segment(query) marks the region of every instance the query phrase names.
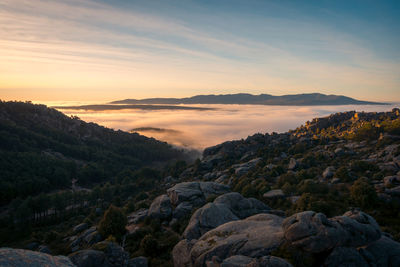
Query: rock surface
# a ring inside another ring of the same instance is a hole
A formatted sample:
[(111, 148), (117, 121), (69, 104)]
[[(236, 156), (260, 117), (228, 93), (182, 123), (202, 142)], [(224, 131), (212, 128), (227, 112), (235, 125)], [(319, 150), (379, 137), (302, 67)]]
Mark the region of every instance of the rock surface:
[(263, 197), (268, 199), (272, 199), (281, 198), (285, 197), (285, 195), (281, 189), (274, 189), (276, 190), (271, 190), (263, 194)]
[(73, 267), (75, 266), (68, 257), (62, 256), (52, 256), (45, 253), (36, 252), (28, 250), (7, 248), (0, 248), (0, 266), (5, 267), (40, 267), (44, 266), (53, 267)]
[(191, 218), (183, 234), (184, 238), (189, 239), (196, 239), (198, 238), (210, 230), (214, 229), (218, 226), (228, 222), (246, 218), (252, 215), (260, 213), (269, 213), (270, 208), (258, 200), (251, 198), (245, 198), (237, 192), (233, 192), (222, 195), (215, 199), (213, 203), (209, 203), (196, 211)]
[(381, 232), (378, 225), (374, 219), (367, 214), (357, 211), (346, 212), (343, 216), (339, 216), (328, 219), (324, 214), (311, 211), (305, 211), (294, 215), (288, 218), (283, 222), (284, 236), (290, 245), (301, 249), (307, 252), (318, 253), (332, 249), (341, 246), (348, 246), (357, 247), (367, 245), (380, 238)]
[(170, 199), (167, 195), (164, 194), (157, 197), (152, 203), (148, 211), (148, 216), (152, 218), (162, 219), (166, 219), (172, 216), (172, 207)]
[[(217, 256), (219, 259), (224, 260), (235, 255), (242, 255), (250, 257), (260, 257), (268, 254), (279, 246), (283, 241), (283, 234), (281, 226), (283, 218), (270, 214), (257, 214), (243, 220), (228, 222), (206, 233), (198, 241), (182, 241), (176, 246), (179, 248), (174, 248), (173, 255), (175, 266), (189, 266), (181, 264), (188, 261), (193, 263), (194, 266), (202, 266), (208, 261), (212, 260), (212, 257)], [(186, 251), (183, 255), (182, 251)], [(177, 254), (182, 252), (182, 255)]]
[(172, 204), (176, 206), (185, 201), (190, 203), (194, 206), (199, 206), (205, 203), (207, 198), (210, 196), (215, 195), (215, 196), (220, 195), (226, 193), (230, 191), (228, 186), (213, 182), (184, 182), (178, 184), (171, 188), (166, 191), (170, 199)]

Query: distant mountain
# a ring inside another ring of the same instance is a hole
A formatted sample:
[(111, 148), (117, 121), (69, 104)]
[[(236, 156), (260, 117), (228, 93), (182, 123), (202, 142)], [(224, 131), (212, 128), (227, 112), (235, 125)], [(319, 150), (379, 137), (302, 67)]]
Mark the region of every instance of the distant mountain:
[(238, 94), (214, 95), (201, 95), (185, 98), (159, 98), (135, 99), (128, 99), (110, 102), (110, 104), (166, 104), (170, 105), (177, 104), (240, 104), (263, 105), (283, 105), (298, 106), (321, 105), (374, 105), (387, 104), (383, 103), (357, 100), (349, 97), (337, 95), (327, 95), (318, 93), (302, 94), (275, 96), (267, 94), (254, 95), (250, 94), (240, 93)]
[(148, 105), (140, 104), (142, 105), (132, 104), (123, 105), (97, 104), (99, 105), (95, 105), (61, 106), (53, 106), (52, 108), (63, 110), (80, 110), (103, 111), (118, 110), (129, 109), (152, 110), (213, 110), (213, 108), (193, 107), (186, 106), (164, 105)]

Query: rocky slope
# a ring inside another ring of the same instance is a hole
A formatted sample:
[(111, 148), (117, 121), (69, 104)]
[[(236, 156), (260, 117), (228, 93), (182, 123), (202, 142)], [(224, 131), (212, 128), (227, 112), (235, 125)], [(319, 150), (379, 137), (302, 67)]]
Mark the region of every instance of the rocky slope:
[(280, 134), (257, 134), (244, 140), (230, 141), (205, 150), (202, 158), (192, 165), (174, 169), (157, 182), (157, 195), (137, 200), (137, 204), (128, 214), (127, 232), (119, 246), (109, 237), (99, 235), (95, 219), (87, 220), (86, 225), (78, 224), (69, 231), (62, 242), (68, 249), (69, 260), (78, 266), (214, 266), (226, 267), (291, 266), (400, 266), (400, 113), (397, 108), (389, 112), (369, 113), (345, 112), (313, 120), (295, 130)]

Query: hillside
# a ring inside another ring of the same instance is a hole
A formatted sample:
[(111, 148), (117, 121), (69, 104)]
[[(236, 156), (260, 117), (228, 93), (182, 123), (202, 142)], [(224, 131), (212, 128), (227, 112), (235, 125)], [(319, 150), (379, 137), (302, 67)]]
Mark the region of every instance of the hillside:
[(0, 102), (0, 174), (0, 187), (2, 191), (0, 199), (0, 204), (4, 204), (17, 197), (24, 197), (57, 189), (70, 188), (72, 179), (77, 179), (79, 185), (87, 185), (111, 180), (120, 173), (129, 170), (134, 171), (146, 166), (155, 166), (164, 164), (170, 161), (184, 158), (184, 153), (163, 142), (134, 133), (127, 133), (106, 128), (93, 123), (87, 123), (76, 117), (68, 117), (60, 112), (42, 105), (34, 105), (30, 103), (14, 102)]
[(138, 100), (136, 99), (128, 99), (110, 102), (113, 104), (170, 104), (168, 105), (177, 104), (239, 104), (262, 105), (285, 105), (294, 106), (317, 105), (364, 105), (385, 104), (383, 103), (357, 100), (349, 97), (336, 95), (326, 95), (317, 93), (289, 95), (275, 96), (267, 94), (254, 95), (241, 93), (242, 94), (211, 95), (201, 95), (185, 98), (151, 98)]
[[(247, 266), (302, 266), (400, 266), (400, 109), (386, 112), (362, 113), (351, 111), (314, 119), (287, 133), (256, 134), (245, 139), (226, 142), (206, 149), (202, 158), (190, 165), (182, 162), (167, 166), (160, 172), (148, 169), (140, 173), (126, 173), (106, 184), (81, 193), (75, 192), (62, 198), (78, 206), (72, 210), (53, 202), (44, 210), (35, 209), (41, 198), (14, 201), (10, 207), (8, 219), (3, 219), (0, 240), (2, 245), (29, 250), (0, 249), (0, 260), (13, 261), (29, 262), (31, 256), (43, 261), (64, 260), (67, 266)], [(153, 181), (146, 186), (137, 188), (137, 183), (146, 180)], [(44, 256), (45, 251), (54, 255), (68, 255), (68, 258)], [(47, 197), (56, 201), (57, 193)]]

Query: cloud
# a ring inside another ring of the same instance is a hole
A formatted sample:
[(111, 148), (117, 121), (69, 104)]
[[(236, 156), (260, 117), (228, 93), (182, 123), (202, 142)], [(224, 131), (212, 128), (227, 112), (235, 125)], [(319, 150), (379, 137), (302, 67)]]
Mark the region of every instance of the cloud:
[[(207, 30), (189, 20), (131, 9), (127, 10), (110, 5), (89, 0), (52, 1), (46, 0), (25, 1), (0, 0), (0, 90), (9, 98), (34, 97), (61, 98), (108, 99), (148, 96), (185, 96), (207, 91), (211, 93), (218, 89), (218, 93), (250, 90), (254, 93), (290, 93), (302, 91), (346, 94), (356, 97), (363, 92), (369, 98), (378, 96), (385, 92), (392, 92), (399, 88), (400, 63), (380, 58), (368, 49), (355, 37), (329, 29), (314, 22), (272, 18), (239, 18), (248, 22), (247, 29), (254, 28), (259, 37), (243, 35), (243, 30), (231, 31), (216, 27), (211, 30)], [(240, 25), (233, 16), (223, 15), (222, 19)], [(317, 57), (309, 56), (319, 49), (321, 55)], [(378, 94), (375, 88), (384, 88)], [(217, 19), (210, 17), (210, 24)]]
[(315, 106), (295, 107), (244, 105), (207, 105), (217, 109), (206, 111), (155, 111), (93, 112), (62, 111), (69, 115), (76, 115), (86, 121), (95, 122), (108, 127), (128, 131), (135, 129), (140, 133), (144, 135), (168, 142), (175, 145), (199, 149), (218, 144), (228, 140), (235, 140), (245, 138), (250, 135), (257, 133), (286, 132), (290, 129), (294, 129), (312, 118), (326, 116), (336, 112), (340, 112), (353, 110), (374, 111), (388, 111), (397, 105), (387, 106)]

